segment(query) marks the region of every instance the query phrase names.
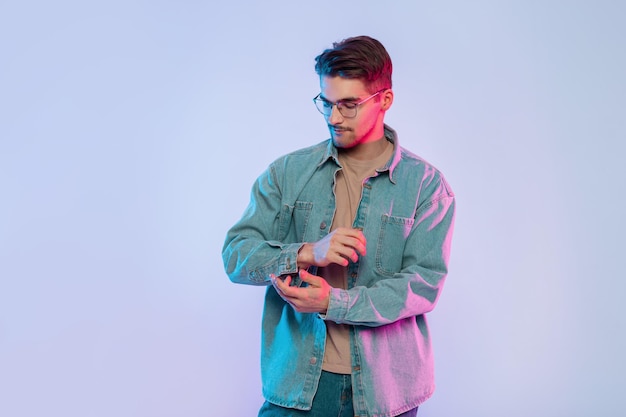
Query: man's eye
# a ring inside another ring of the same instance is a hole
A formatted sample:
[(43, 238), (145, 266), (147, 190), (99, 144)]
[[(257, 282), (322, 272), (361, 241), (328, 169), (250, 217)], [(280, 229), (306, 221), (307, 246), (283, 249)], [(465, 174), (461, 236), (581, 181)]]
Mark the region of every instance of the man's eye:
[(349, 109), (353, 109), (357, 107), (357, 104), (353, 102), (342, 102), (340, 105), (344, 108)]
[(326, 108), (331, 108), (333, 107), (333, 103), (330, 102), (325, 100), (322, 100), (323, 106)]

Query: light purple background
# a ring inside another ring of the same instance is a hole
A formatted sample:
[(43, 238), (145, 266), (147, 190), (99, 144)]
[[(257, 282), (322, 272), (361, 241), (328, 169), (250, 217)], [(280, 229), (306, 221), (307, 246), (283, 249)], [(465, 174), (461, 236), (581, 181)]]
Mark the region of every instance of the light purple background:
[(626, 137), (626, 6), (621, 1), (388, 1), (317, 2), (225, 1), (7, 1), (0, 3), (0, 415), (8, 417), (253, 417), (261, 403), (259, 368), (259, 333), (263, 288), (232, 285), (223, 272), (220, 254), (225, 232), (244, 210), (252, 182), (271, 160), (286, 152), (326, 139), (328, 131), (310, 99), (320, 91), (312, 59), (333, 41), (366, 33), (384, 42), (393, 59), (396, 100), (386, 119), (406, 146), (443, 170), (459, 199), (450, 275), (438, 307), (429, 317), (435, 345), (438, 391), (420, 410), (421, 417), (623, 416), (626, 412), (624, 231), (624, 141)]

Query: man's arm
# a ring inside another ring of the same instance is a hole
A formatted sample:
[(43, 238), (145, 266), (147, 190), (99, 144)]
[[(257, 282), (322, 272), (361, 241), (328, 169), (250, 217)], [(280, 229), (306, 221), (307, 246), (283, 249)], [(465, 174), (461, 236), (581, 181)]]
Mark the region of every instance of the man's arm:
[(427, 313), (435, 307), (446, 277), (454, 220), (455, 198), (451, 195), (440, 197), (418, 210), (412, 229), (405, 243), (401, 270), (391, 277), (380, 280), (370, 287), (357, 286), (347, 290), (335, 288), (331, 288), (325, 319), (339, 323), (370, 326), (374, 327), (391, 323), (404, 318)]
[(279, 224), (281, 217), (282, 194), (275, 168), (271, 165), (258, 179), (252, 187), (250, 202), (242, 217), (227, 233), (222, 252), (222, 256), (226, 273), (233, 282), (254, 285), (270, 285), (270, 273), (277, 276), (297, 273), (297, 255), (302, 243), (296, 243), (286, 244), (279, 241)]
[[(279, 278), (272, 276), (272, 283), (280, 296), (298, 312), (321, 313), (326, 320), (353, 325), (378, 326), (391, 323), (401, 319), (426, 313), (434, 308), (446, 277), (454, 219), (455, 204), (453, 195), (436, 199), (418, 211), (412, 230), (404, 246), (403, 268), (392, 277), (380, 280), (373, 287), (358, 286), (348, 290), (331, 287), (323, 278), (309, 273), (302, 268), (299, 275), (300, 279), (309, 285), (291, 287), (292, 277)], [(346, 266), (349, 259), (356, 263), (358, 255), (365, 255), (365, 238), (359, 230), (339, 228), (318, 242), (304, 244), (299, 255), (299, 267), (306, 267), (310, 265), (324, 266), (334, 263)]]
[(310, 266), (326, 267), (332, 263), (347, 266), (350, 259), (353, 263), (358, 261), (358, 257), (366, 255), (366, 238), (360, 230), (342, 227), (335, 230), (317, 242), (303, 244), (298, 254), (299, 277), (301, 282), (306, 282), (306, 286), (290, 286), (293, 281), (291, 276), (282, 277), (271, 276), (272, 283), (278, 294), (298, 312), (319, 313), (325, 313), (328, 307), (331, 287), (324, 278), (309, 273), (306, 269)]

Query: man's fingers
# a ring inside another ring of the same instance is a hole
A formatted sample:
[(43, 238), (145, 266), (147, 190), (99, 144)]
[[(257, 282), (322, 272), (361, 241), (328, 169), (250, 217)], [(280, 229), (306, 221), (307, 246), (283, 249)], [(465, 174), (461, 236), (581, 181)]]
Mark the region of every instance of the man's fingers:
[(366, 242), (363, 236), (361, 231), (355, 230), (351, 230), (351, 234), (347, 236), (337, 236), (337, 243), (342, 246), (347, 247), (352, 249), (362, 256), (366, 254)]
[(310, 285), (303, 287), (293, 287), (289, 285), (291, 281), (291, 276), (287, 276), (283, 281), (272, 274), (270, 276), (271, 282), (278, 294), (284, 301), (292, 306), (297, 312), (323, 312), (327, 310), (329, 301), (330, 286), (323, 278), (302, 269), (299, 273), (301, 279)]
[(270, 276), (272, 283), (272, 284), (279, 294), (282, 297), (286, 296), (286, 292), (290, 287), (291, 280), (291, 276), (287, 276), (284, 280), (276, 277), (275, 275), (271, 274)]
[(364, 255), (365, 250), (361, 247), (355, 247), (348, 245), (342, 245), (335, 248), (338, 255), (346, 260), (346, 262), (341, 265), (346, 266), (347, 265), (347, 260), (351, 260), (353, 263), (358, 261), (359, 254)]
[(302, 268), (299, 272), (299, 273), (301, 280), (310, 284), (313, 286), (315, 286), (319, 287), (320, 280), (321, 278), (315, 275), (310, 273), (306, 270)]
[[(311, 246), (313, 260), (310, 264), (321, 266), (326, 266), (333, 263), (343, 266), (347, 266), (350, 262), (357, 262), (359, 257), (366, 255), (366, 240), (361, 230), (349, 228), (338, 228)], [(307, 251), (310, 248), (305, 247)]]
[(362, 246), (366, 246), (366, 240), (365, 236), (362, 231), (363, 230), (357, 229), (344, 229), (345, 231), (343, 234), (358, 241)]

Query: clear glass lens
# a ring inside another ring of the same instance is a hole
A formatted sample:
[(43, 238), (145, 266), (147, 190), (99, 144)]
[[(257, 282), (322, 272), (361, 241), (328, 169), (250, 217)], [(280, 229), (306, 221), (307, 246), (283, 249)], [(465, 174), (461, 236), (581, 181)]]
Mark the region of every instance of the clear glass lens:
[(356, 117), (358, 104), (352, 102), (344, 103), (339, 102), (337, 105), (339, 112), (346, 118), (352, 118)]
[(332, 113), (333, 103), (323, 99), (318, 96), (314, 100), (314, 101), (319, 112), (326, 116), (328, 116)]
[(341, 102), (333, 103), (323, 99), (319, 96), (313, 99), (319, 112), (326, 116), (331, 116), (334, 105), (336, 105), (338, 110), (343, 117), (348, 118), (352, 118), (356, 117), (358, 104), (357, 103), (349, 102), (345, 103)]

